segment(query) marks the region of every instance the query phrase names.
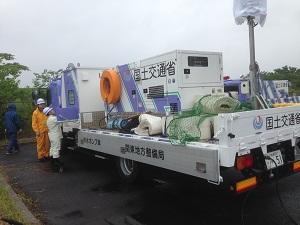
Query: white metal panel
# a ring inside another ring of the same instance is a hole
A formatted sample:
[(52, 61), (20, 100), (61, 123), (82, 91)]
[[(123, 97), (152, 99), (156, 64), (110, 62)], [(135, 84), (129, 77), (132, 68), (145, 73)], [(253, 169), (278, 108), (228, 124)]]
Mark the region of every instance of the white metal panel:
[(122, 134), (110, 132), (82, 130), (78, 133), (79, 146), (85, 148), (134, 160), (135, 161), (152, 165), (178, 172), (202, 178), (215, 182), (220, 182), (220, 178), (219, 159), (217, 146), (211, 145), (190, 145), (183, 147), (177, 146), (173, 146), (167, 139), (163, 139)]
[(140, 67), (144, 67), (148, 65), (154, 64), (158, 62), (161, 62), (171, 60), (177, 58), (177, 50), (176, 50), (174, 51), (173, 51), (162, 54), (152, 57), (145, 59), (140, 61)]
[[(182, 70), (180, 75), (182, 76), (183, 84), (189, 84), (194, 85), (196, 84), (204, 86), (210, 86), (221, 85), (223, 82), (223, 74), (222, 70), (221, 55), (220, 53), (195, 53), (191, 52), (191, 53), (186, 52), (182, 52), (180, 58)], [(190, 58), (190, 63), (189, 61)]]
[(99, 74), (103, 74), (102, 73), (104, 69), (102, 68), (76, 68), (77, 72), (78, 79), (78, 86), (79, 92), (78, 90), (79, 106), (79, 113), (90, 112), (99, 111), (103, 111), (104, 109), (104, 105), (101, 97), (100, 90), (100, 81)]
[(292, 107), (286, 107), (269, 109), (261, 110), (254, 110), (245, 112), (241, 112), (226, 114), (221, 114), (225, 121), (227, 131), (234, 134), (236, 138), (244, 137), (250, 135), (261, 134), (259, 133), (275, 132), (286, 129), (290, 129), (292, 133), (294, 128), (300, 126), (300, 113), (299, 115), (300, 107), (298, 106), (294, 106)]
[(251, 149), (261, 147), (265, 154), (266, 149), (265, 146), (287, 140), (291, 140), (292, 146), (294, 146), (298, 131), (300, 130), (300, 106), (294, 106), (292, 107), (288, 107), (259, 110), (255, 110), (244, 112), (231, 113), (218, 115), (220, 132), (219, 139), (220, 149), (219, 147), (221, 165), (226, 166), (233, 166), (236, 153), (245, 153)]
[(241, 94), (249, 94), (250, 92), (250, 85), (249, 81), (243, 81), (241, 84)]

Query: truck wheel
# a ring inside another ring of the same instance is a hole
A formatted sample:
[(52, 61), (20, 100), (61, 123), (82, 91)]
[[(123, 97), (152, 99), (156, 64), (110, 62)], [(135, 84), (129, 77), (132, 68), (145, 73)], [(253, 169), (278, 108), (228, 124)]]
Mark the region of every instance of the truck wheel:
[(117, 169), (119, 174), (124, 181), (128, 183), (133, 183), (137, 182), (141, 180), (141, 167), (139, 164), (139, 163), (129, 159), (117, 157), (116, 160)]

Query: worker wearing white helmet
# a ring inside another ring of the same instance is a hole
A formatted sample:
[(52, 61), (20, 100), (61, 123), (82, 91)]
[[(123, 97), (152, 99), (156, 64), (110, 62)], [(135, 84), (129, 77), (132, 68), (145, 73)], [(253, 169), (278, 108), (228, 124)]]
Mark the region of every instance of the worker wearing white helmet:
[(59, 161), (61, 144), (62, 132), (60, 123), (58, 123), (57, 118), (55, 115), (55, 112), (53, 108), (47, 107), (43, 109), (43, 113), (47, 116), (48, 116), (47, 122), (48, 130), (48, 134), (50, 141), (50, 155), (51, 161), (53, 165), (53, 171), (57, 172), (63, 163)]
[(44, 115), (43, 110), (45, 107), (45, 103), (44, 99), (40, 98), (39, 98), (36, 103), (37, 107), (35, 111), (33, 112), (32, 117), (32, 128), (36, 135), (37, 144), (37, 148), (38, 158), (39, 162), (43, 162), (47, 159), (49, 158), (50, 140), (49, 142), (48, 132), (48, 128), (46, 122), (48, 117)]

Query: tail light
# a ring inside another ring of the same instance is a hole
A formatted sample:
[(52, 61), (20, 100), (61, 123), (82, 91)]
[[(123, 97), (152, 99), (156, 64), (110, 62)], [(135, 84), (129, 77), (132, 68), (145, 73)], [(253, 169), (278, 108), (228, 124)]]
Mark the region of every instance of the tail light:
[(245, 155), (237, 157), (236, 162), (236, 167), (239, 171), (245, 169), (245, 168), (249, 168), (253, 166), (253, 156), (252, 154), (249, 154)]
[(294, 172), (295, 172), (300, 170), (300, 161), (295, 162), (293, 164), (293, 168)]

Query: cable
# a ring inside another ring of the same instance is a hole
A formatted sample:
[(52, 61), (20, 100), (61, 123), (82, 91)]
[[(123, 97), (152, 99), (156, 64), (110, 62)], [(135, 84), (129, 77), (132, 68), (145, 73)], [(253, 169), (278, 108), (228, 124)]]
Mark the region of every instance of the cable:
[[(268, 156), (265, 156), (265, 159), (272, 160), (274, 163), (276, 167), (277, 174), (276, 183), (276, 189), (277, 195), (279, 199), (281, 206), (283, 209), (285, 213), (288, 217), (295, 225), (300, 225), (289, 215), (284, 206), (279, 192), (278, 183), (278, 176), (279, 172), (277, 164), (275, 161), (275, 160)], [(242, 224), (244, 225), (244, 206), (246, 202), (247, 199), (252, 192), (255, 188), (253, 188), (247, 195), (244, 200), (242, 206)], [(258, 160), (258, 162), (261, 171), (261, 165)], [(261, 175), (260, 173), (258, 180), (259, 180)]]
[[(243, 225), (245, 224), (244, 219), (244, 207), (247, 199), (256, 187), (255, 187), (249, 191), (244, 200), (242, 206), (242, 223)], [(259, 161), (260, 160), (256, 158), (259, 166), (260, 171), (261, 169), (261, 165)], [(259, 180), (260, 180), (261, 174), (260, 172), (258, 179)]]
[(278, 198), (283, 209), (285, 213), (292, 222), (296, 225), (298, 225), (298, 223), (289, 215), (284, 206), (279, 192), (278, 183), (278, 167), (275, 161), (275, 160), (268, 156), (265, 156), (265, 159), (272, 160), (274, 163), (276, 167), (277, 174), (276, 183), (276, 189)]

